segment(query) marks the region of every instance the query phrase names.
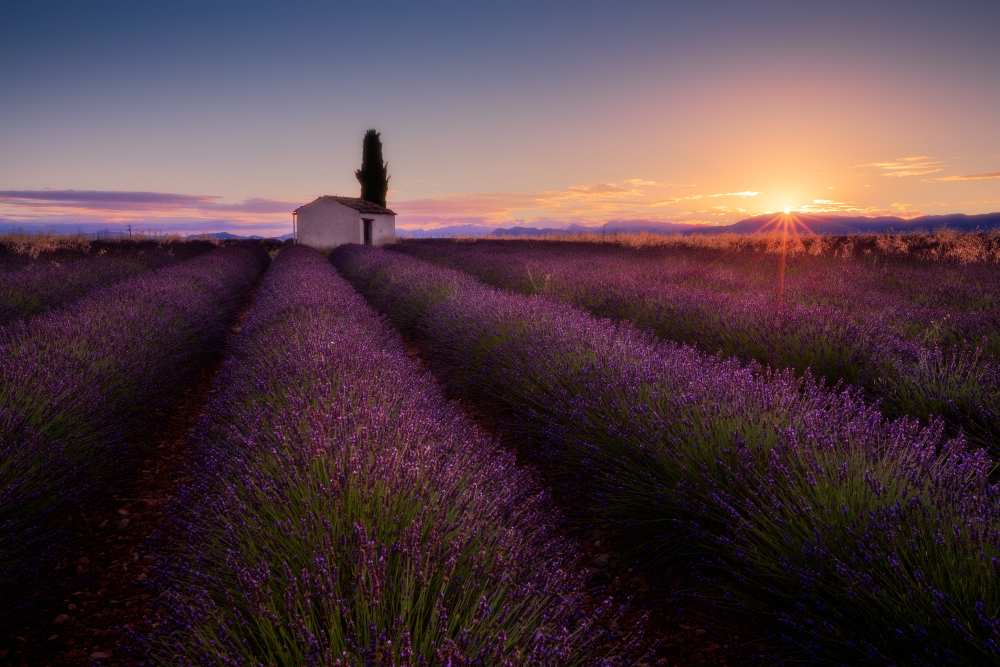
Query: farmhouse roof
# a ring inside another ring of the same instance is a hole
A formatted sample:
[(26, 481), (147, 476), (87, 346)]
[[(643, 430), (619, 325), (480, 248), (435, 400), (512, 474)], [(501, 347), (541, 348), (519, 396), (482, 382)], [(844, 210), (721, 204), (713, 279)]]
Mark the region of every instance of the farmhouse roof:
[(371, 202), (359, 198), (339, 196), (324, 195), (317, 198), (308, 204), (296, 208), (293, 212), (297, 213), (302, 209), (317, 203), (327, 201), (334, 201), (362, 213), (396, 215), (394, 211)]

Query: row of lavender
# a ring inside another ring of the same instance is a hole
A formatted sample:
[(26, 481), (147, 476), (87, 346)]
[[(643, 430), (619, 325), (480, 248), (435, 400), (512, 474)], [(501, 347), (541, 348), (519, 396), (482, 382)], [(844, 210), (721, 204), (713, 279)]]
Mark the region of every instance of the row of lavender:
[[(20, 582), (38, 582), (27, 575), (38, 572), (72, 541), (74, 507), (107, 495), (107, 485), (126, 473), (142, 433), (155, 432), (158, 410), (168, 406), (208, 350), (220, 343), (236, 307), (268, 260), (265, 251), (254, 247), (229, 247), (94, 291), (74, 303), (31, 319), (17, 327), (0, 330), (0, 591), (11, 601), (10, 588)], [(4, 611), (15, 611), (14, 603), (4, 606)]]
[[(937, 263), (918, 260), (792, 255), (785, 261), (784, 298), (804, 305), (821, 304), (836, 306), (862, 318), (880, 317), (902, 335), (941, 342), (956, 342), (995, 334), (1000, 311), (1000, 276), (993, 265)], [(460, 247), (532, 267), (536, 282), (546, 277), (546, 262), (558, 257), (593, 264), (613, 274), (622, 269), (622, 263), (648, 273), (647, 281), (710, 289), (736, 295), (776, 294), (780, 286), (781, 256), (758, 252), (703, 248), (650, 247), (634, 248), (613, 244), (478, 239), (473, 242), (457, 242)], [(457, 245), (447, 240), (406, 241), (407, 246), (424, 246), (429, 249)], [(941, 324), (930, 339), (926, 327), (916, 326), (930, 322)]]
[(99, 254), (70, 256), (46, 256), (9, 266), (0, 265), (0, 325), (63, 305), (93, 289), (126, 279), (146, 271), (164, 267), (196, 256), (213, 248), (209, 243), (184, 243), (127, 245), (120, 248), (103, 248)]
[(690, 348), (657, 341), (626, 324), (596, 318), (548, 299), (515, 295), (483, 286), (467, 275), (392, 252), (350, 247), (335, 252), (334, 262), (364, 295), (419, 341), (451, 388), (491, 412), (513, 442), (518, 442), (565, 495), (567, 512), (584, 526), (600, 526), (618, 538), (622, 552), (642, 565), (655, 583), (661, 574), (698, 573), (727, 600), (734, 600), (776, 622), (776, 635), (806, 659), (889, 664), (1000, 663), (1000, 490), (988, 481), (990, 462), (982, 451), (968, 451), (962, 439), (944, 439), (940, 422), (925, 428), (910, 420), (887, 421), (854, 391), (832, 391), (791, 374), (705, 355)]
[(831, 382), (841, 381), (862, 387), (891, 416), (909, 415), (927, 419), (940, 414), (956, 431), (962, 429), (974, 443), (1000, 453), (1000, 281), (981, 274), (984, 268), (894, 263), (887, 267), (822, 258), (799, 258), (789, 266), (789, 299), (776, 300), (773, 258), (734, 256), (711, 251), (660, 253), (574, 244), (474, 243), (404, 243), (402, 251), (468, 272), (494, 285), (563, 300), (602, 316), (630, 321), (666, 339), (691, 344), (705, 350), (755, 360), (772, 367), (809, 371)]
[(240, 335), (232, 342), (209, 404), (193, 436), (192, 482), (176, 504), (180, 535), (164, 553), (165, 623), (148, 644), (161, 664), (317, 665), (348, 664), (589, 664), (622, 646), (599, 627), (607, 609), (586, 599), (572, 545), (553, 535), (554, 515), (538, 484), (451, 404), (406, 353), (401, 340), (318, 252), (299, 246), (281, 252), (264, 278)]
[[(973, 265), (965, 266), (901, 260), (885, 261), (799, 256), (788, 258), (784, 278), (783, 304), (835, 311), (839, 317), (861, 325), (874, 321), (897, 337), (923, 344), (950, 347), (982, 346), (987, 353), (1000, 358), (1000, 274), (993, 266)], [(474, 243), (453, 243), (446, 241), (407, 242), (402, 249), (419, 256), (447, 261), (454, 254), (474, 259), (489, 280), (504, 280), (521, 291), (570, 290), (574, 276), (591, 287), (599, 278), (641, 291), (676, 290), (691, 294), (721, 295), (736, 300), (774, 305), (783, 301), (777, 298), (781, 283), (780, 258), (763, 254), (702, 249), (623, 248), (619, 246), (575, 243), (478, 241)]]

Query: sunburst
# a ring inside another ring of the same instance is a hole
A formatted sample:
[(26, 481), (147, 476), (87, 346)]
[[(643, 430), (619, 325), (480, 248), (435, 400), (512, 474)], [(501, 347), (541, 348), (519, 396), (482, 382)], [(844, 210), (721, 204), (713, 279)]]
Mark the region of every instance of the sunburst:
[(764, 223), (756, 232), (764, 234), (780, 234), (781, 238), (778, 284), (778, 296), (780, 300), (784, 300), (786, 263), (789, 238), (797, 244), (801, 244), (803, 234), (811, 236), (816, 235), (808, 226), (793, 210), (791, 206), (785, 206), (782, 213), (778, 213)]

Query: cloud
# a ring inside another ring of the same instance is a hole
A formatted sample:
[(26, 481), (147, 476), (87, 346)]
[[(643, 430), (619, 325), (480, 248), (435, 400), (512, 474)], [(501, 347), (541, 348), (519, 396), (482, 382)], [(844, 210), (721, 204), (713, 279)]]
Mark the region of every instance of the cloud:
[(598, 215), (602, 221), (619, 213), (627, 213), (648, 204), (653, 198), (652, 188), (668, 187), (646, 179), (633, 178), (618, 182), (574, 185), (563, 188), (528, 192), (472, 193), (440, 197), (393, 201), (392, 206), (399, 215), (399, 225), (406, 226), (421, 224), (465, 224), (473, 218), (484, 224), (507, 225), (519, 220), (568, 219), (592, 219)]
[(894, 202), (890, 204), (890, 209), (894, 214), (904, 218), (908, 218), (917, 217), (924, 214), (923, 212), (911, 204), (903, 202)]
[(398, 215), (397, 227), (405, 229), (417, 228), (428, 229), (436, 228), (445, 226), (464, 225), (489, 226), (491, 225), (489, 220), (481, 216), (456, 216), (445, 218), (434, 215)]
[[(704, 220), (729, 221), (753, 213), (741, 207), (741, 202), (758, 197), (761, 193), (747, 189), (675, 196), (678, 190), (691, 192), (689, 184), (677, 184), (632, 177), (618, 181), (581, 184), (532, 192), (484, 192), (391, 201), (392, 208), (398, 212), (397, 225), (402, 229), (462, 225), (497, 226), (526, 225), (530, 226), (597, 225), (616, 219)], [(68, 189), (24, 190), (0, 190), (0, 216), (22, 225), (94, 225), (108, 227), (127, 224), (153, 231), (179, 231), (212, 227), (229, 230), (267, 229), (267, 233), (290, 231), (290, 211), (301, 203), (258, 197), (232, 202), (213, 195), (142, 191), (84, 190)]]
[(619, 181), (572, 185), (565, 188), (526, 192), (474, 193), (434, 198), (393, 201), (392, 206), (399, 215), (396, 223), (402, 228), (426, 228), (466, 224), (489, 226), (529, 225), (542, 226), (551, 220), (583, 225), (599, 225), (609, 220), (624, 219), (661, 219), (665, 215), (674, 220), (686, 221), (693, 218), (701, 222), (713, 218), (719, 221), (734, 220), (752, 212), (738, 206), (704, 207), (700, 210), (683, 210), (685, 204), (698, 201), (720, 203), (757, 198), (760, 192), (749, 189), (671, 196), (677, 189), (694, 187), (689, 184), (664, 183), (640, 178), (630, 178)]
[(995, 180), (1000, 180), (1000, 171), (995, 172), (990, 172), (974, 174), (939, 177), (930, 180), (942, 182), (959, 182), (972, 181)]
[[(568, 192), (588, 194), (599, 194), (618, 193), (629, 192), (628, 188), (612, 184), (604, 183), (588, 186), (572, 186), (568, 188)], [(638, 179), (631, 179), (633, 185), (643, 185), (647, 183)]]
[(113, 191), (71, 190), (0, 190), (0, 201), (35, 201), (80, 204), (113, 204), (117, 203), (134, 204), (179, 205), (195, 205), (208, 202), (216, 198), (207, 196), (138, 191)]
[[(490, 192), (396, 200), (391, 205), (398, 214), (397, 224), (402, 228), (463, 224), (503, 226), (514, 224), (541, 225), (550, 220), (572, 221), (576, 224), (601, 224), (607, 220), (658, 216), (664, 213), (683, 216), (685, 212), (659, 208), (657, 202), (664, 200), (679, 189), (692, 186), (660, 182), (642, 178), (629, 178), (618, 181), (577, 184), (532, 192)], [(290, 211), (302, 203), (257, 197), (229, 203), (217, 195), (164, 192), (62, 189), (30, 190), (0, 190), (0, 215), (28, 224), (36, 221), (50, 224), (58, 220), (66, 224), (90, 220), (97, 224), (130, 224), (153, 225), (169, 223), (181, 227), (203, 220), (212, 222), (225, 219), (230, 224), (290, 226)], [(749, 190), (691, 195), (669, 200), (668, 205), (682, 201), (756, 197), (759, 193)]]
[(290, 215), (292, 210), (301, 204), (294, 202), (261, 198), (252, 198), (239, 203), (213, 203), (200, 206), (205, 210), (220, 211), (244, 212), (251, 213), (272, 213), (277, 214)]
[(900, 178), (927, 175), (943, 171), (944, 167), (943, 162), (924, 155), (917, 155), (898, 158), (892, 161), (866, 163), (857, 166), (861, 168), (873, 168), (881, 170), (884, 177)]
[(41, 208), (59, 206), (98, 210), (139, 210), (153, 208), (190, 208), (208, 205), (218, 197), (138, 191), (52, 190), (0, 190), (0, 203), (27, 208)]
[(816, 198), (808, 202), (795, 207), (796, 213), (809, 214), (834, 214), (875, 217), (892, 215), (906, 218), (921, 215), (922, 213), (909, 204), (894, 202), (888, 208), (877, 206), (866, 206), (852, 202), (842, 201), (826, 198)]
[(542, 203), (538, 194), (520, 193), (476, 193), (433, 198), (424, 198), (391, 202), (392, 207), (399, 215), (414, 216), (434, 216), (449, 217), (454, 215), (467, 216), (492, 216), (517, 209), (537, 207)]
[(804, 213), (866, 213), (870, 210), (848, 202), (839, 201), (827, 198), (815, 198), (811, 202), (794, 207), (796, 211)]
[(593, 185), (579, 185), (566, 188), (541, 191), (535, 196), (539, 203), (549, 207), (584, 206), (591, 208), (619, 205), (631, 205), (638, 201), (648, 198), (650, 189), (655, 186), (654, 182), (637, 179), (629, 179), (618, 183), (601, 183)]
[(760, 192), (754, 191), (741, 191), (737, 192), (718, 193), (709, 195), (707, 197), (714, 198), (734, 197), (747, 198), (751, 198), (759, 196)]
[(664, 207), (687, 201), (696, 201), (706, 199), (729, 198), (751, 198), (759, 196), (761, 192), (746, 190), (742, 191), (706, 194), (697, 194), (678, 197), (656, 201), (650, 203), (650, 207)]
[(263, 198), (252, 198), (239, 202), (224, 202), (219, 196), (142, 191), (114, 191), (65, 189), (23, 190), (0, 190), (0, 214), (8, 225), (20, 225), (30, 229), (45, 226), (50, 228), (71, 227), (87, 230), (128, 225), (147, 231), (179, 232), (211, 229), (262, 233), (284, 233), (291, 230), (290, 213), (297, 203)]
[(23, 208), (45, 208), (60, 207), (101, 211), (157, 210), (161, 211), (195, 209), (209, 211), (223, 211), (257, 213), (289, 213), (298, 204), (284, 201), (255, 198), (236, 203), (220, 202), (221, 197), (210, 195), (197, 195), (140, 191), (55, 190), (2, 190), (0, 194), (0, 204)]

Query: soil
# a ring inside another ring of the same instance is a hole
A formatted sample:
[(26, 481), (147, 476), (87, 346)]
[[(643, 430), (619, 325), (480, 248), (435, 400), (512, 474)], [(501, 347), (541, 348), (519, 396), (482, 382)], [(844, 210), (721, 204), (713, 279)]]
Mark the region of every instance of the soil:
[[(150, 417), (150, 423), (160, 426), (141, 447), (143, 454), (136, 474), (118, 486), (106, 502), (85, 509), (73, 520), (86, 528), (73, 554), (58, 565), (43, 590), (36, 590), (22, 627), (0, 634), (0, 664), (26, 666), (145, 665), (144, 656), (137, 654), (133, 637), (157, 626), (155, 595), (151, 585), (154, 573), (157, 538), (162, 538), (170, 525), (166, 515), (171, 500), (186, 481), (189, 434), (204, 407), (215, 376), (224, 356), (222, 349), (207, 357), (188, 389), (168, 411)], [(237, 334), (250, 301), (247, 297), (230, 331)]]
[[(643, 665), (700, 667), (757, 664), (766, 664), (774, 655), (748, 620), (727, 612), (723, 613), (706, 603), (692, 600), (685, 593), (693, 588), (682, 576), (665, 577), (666, 585), (652, 586), (647, 577), (632, 568), (617, 555), (608, 536), (596, 531), (585, 531), (567, 526), (566, 533), (578, 546), (582, 554), (581, 563), (591, 574), (589, 588), (594, 601), (610, 596), (617, 601), (625, 601), (625, 607), (614, 631), (626, 632), (636, 637), (643, 657), (637, 663)], [(516, 453), (519, 465), (534, 468), (518, 451), (517, 443), (504, 438), (503, 416), (491, 411), (488, 406), (449, 391), (445, 391), (482, 430)], [(409, 357), (433, 373), (433, 364), (425, 356), (423, 348), (411, 336), (403, 334), (404, 346)]]
[(74, 555), (59, 564), (47, 589), (59, 591), (63, 594), (55, 598), (38, 595), (38, 615), (33, 622), (15, 633), (14, 645), (5, 649), (11, 665), (44, 665), (141, 664), (138, 656), (126, 656), (123, 649), (129, 636), (144, 623), (153, 623), (151, 602), (155, 596), (148, 585), (153, 576), (154, 558), (152, 538), (165, 523), (164, 512), (169, 500), (183, 483), (188, 433), (203, 406), (218, 364), (217, 358), (209, 367), (202, 369), (196, 382), (171, 413), (150, 422), (165, 425), (148, 447), (137, 476), (107, 504), (81, 514), (79, 520), (89, 529)]
[[(81, 513), (80, 519), (88, 530), (73, 556), (61, 562), (44, 594), (36, 593), (38, 615), (33, 614), (20, 629), (0, 637), (0, 663), (25, 666), (142, 665), (144, 657), (135, 653), (133, 637), (157, 626), (155, 594), (149, 583), (154, 574), (156, 536), (169, 526), (165, 513), (171, 500), (186, 481), (189, 433), (204, 406), (222, 358), (220, 353), (204, 364), (196, 380), (171, 411), (150, 421), (164, 426), (160, 432), (151, 436), (137, 475), (105, 504)], [(571, 536), (580, 546), (586, 568), (593, 572), (591, 587), (595, 601), (610, 595), (617, 600), (630, 600), (617, 628), (639, 637), (648, 654), (642, 665), (732, 665), (756, 662), (753, 633), (727, 622), (716, 623), (704, 618), (704, 610), (682, 609), (669, 600), (653, 596), (645, 579), (616, 561), (606, 539), (597, 533), (583, 534), (574, 529)], [(486, 432), (503, 440), (494, 416), (458, 396), (452, 396)], [(414, 360), (427, 367), (421, 348), (407, 339), (407, 351)], [(232, 331), (237, 332), (246, 312), (244, 308)]]

